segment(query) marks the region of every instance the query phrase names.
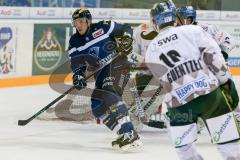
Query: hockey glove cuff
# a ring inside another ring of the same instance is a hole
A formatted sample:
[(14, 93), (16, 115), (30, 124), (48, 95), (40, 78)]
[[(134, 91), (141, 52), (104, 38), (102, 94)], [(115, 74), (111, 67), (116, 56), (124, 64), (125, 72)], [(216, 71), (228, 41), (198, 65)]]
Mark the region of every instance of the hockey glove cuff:
[(132, 45), (133, 40), (131, 35), (129, 33), (125, 32), (123, 36), (121, 37), (120, 42), (118, 46), (118, 51), (125, 55), (127, 55), (131, 53), (133, 48)]
[(73, 75), (72, 80), (73, 78), (73, 84), (75, 87), (75, 88), (79, 90), (87, 86), (87, 84), (86, 80), (84, 76), (85, 76), (86, 66), (84, 65), (80, 65), (78, 68), (73, 71)]

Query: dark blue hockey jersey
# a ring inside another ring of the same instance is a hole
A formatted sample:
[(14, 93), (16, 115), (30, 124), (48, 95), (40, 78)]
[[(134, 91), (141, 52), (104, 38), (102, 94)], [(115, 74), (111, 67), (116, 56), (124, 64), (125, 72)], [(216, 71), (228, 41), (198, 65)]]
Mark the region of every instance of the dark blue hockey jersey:
[(69, 57), (71, 61), (71, 67), (73, 71), (78, 67), (80, 63), (85, 63), (81, 61), (83, 56), (81, 55), (89, 55), (91, 56), (93, 61), (99, 60), (104, 58), (110, 54), (112, 54), (116, 49), (116, 44), (115, 37), (120, 37), (126, 32), (132, 35), (132, 30), (130, 26), (126, 24), (121, 24), (111, 21), (99, 21), (101, 22), (91, 24), (91, 25), (89, 29), (85, 35), (80, 35), (78, 32), (73, 35), (70, 39), (69, 44), (69, 49), (68, 51)]

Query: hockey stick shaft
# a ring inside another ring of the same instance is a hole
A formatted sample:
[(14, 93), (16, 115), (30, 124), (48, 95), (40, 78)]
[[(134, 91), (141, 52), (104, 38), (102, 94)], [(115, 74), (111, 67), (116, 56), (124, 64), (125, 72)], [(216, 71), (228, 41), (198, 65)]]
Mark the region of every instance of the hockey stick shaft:
[[(182, 20), (179, 14), (177, 12), (176, 15), (178, 19), (182, 26), (184, 23), (182, 21)], [(168, 0), (168, 2), (170, 2), (172, 6), (176, 7), (173, 1), (174, 0)]]
[[(18, 120), (18, 125), (20, 126), (24, 126), (30, 122), (38, 116), (49, 108), (64, 97), (74, 89), (75, 88), (74, 86), (72, 87), (55, 99), (47, 105), (44, 107), (39, 111), (29, 118), (24, 120)], [(85, 78), (88, 79), (94, 75), (96, 73), (108, 65), (118, 57), (119, 57), (120, 54), (118, 54), (115, 52), (113, 53), (105, 58), (106, 59), (102, 59), (99, 63), (101, 64), (101, 67), (100, 67), (92, 73)]]
[[(140, 108), (141, 107), (137, 107), (140, 105), (136, 106), (135, 106), (131, 108), (130, 107), (130, 112), (133, 113), (134, 113), (137, 109), (139, 113), (140, 112), (141, 116), (140, 114), (139, 117), (142, 117), (142, 113), (146, 111), (155, 101), (157, 97), (158, 95), (159, 97), (161, 90), (162, 92), (162, 86), (159, 86), (156, 90), (155, 92), (151, 98), (144, 106)], [(135, 99), (137, 99), (136, 96)]]
[(23, 126), (27, 124), (37, 117), (38, 116), (49, 108), (61, 99), (66, 95), (72, 91), (75, 87), (72, 87), (69, 89), (54, 100), (48, 104), (48, 105), (44, 107), (39, 111), (29, 118), (25, 120), (18, 120), (18, 124), (19, 126)]
[(156, 99), (159, 94), (160, 96), (160, 92), (161, 92), (163, 87), (160, 85), (157, 89), (153, 96), (151, 98), (147, 103), (148, 104), (145, 104), (143, 108), (145, 112), (152, 104), (153, 104)]
[(138, 94), (135, 81), (133, 80), (132, 80), (131, 84), (132, 88), (131, 86), (131, 92), (134, 98), (135, 104), (133, 108), (131, 110), (131, 107), (129, 111), (133, 113), (137, 110), (138, 116), (141, 120), (141, 122), (143, 118), (144, 120), (144, 112), (141, 102), (141, 100)]

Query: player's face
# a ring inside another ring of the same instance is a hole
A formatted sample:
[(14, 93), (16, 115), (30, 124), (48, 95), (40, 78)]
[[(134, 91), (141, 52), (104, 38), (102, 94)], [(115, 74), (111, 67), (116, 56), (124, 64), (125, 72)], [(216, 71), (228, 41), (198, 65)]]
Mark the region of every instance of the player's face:
[(79, 33), (80, 35), (84, 35), (87, 31), (90, 24), (90, 22), (84, 18), (77, 18), (79, 19), (75, 19), (73, 22), (75, 27)]
[(193, 21), (192, 17), (188, 17), (186, 20), (186, 25), (189, 25), (193, 23)]

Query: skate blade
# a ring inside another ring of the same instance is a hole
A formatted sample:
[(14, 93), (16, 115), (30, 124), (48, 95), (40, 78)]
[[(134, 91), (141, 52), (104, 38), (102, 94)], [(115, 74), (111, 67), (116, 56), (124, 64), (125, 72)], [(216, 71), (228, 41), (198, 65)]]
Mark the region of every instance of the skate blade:
[(125, 152), (137, 152), (141, 150), (143, 146), (143, 143), (139, 140), (137, 140), (132, 143), (121, 147), (121, 149), (118, 145), (120, 151)]

